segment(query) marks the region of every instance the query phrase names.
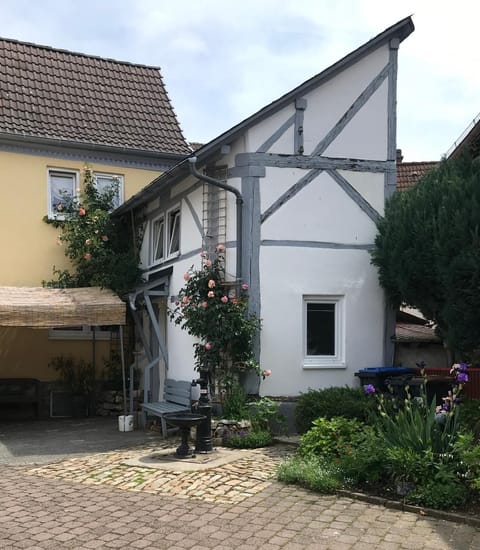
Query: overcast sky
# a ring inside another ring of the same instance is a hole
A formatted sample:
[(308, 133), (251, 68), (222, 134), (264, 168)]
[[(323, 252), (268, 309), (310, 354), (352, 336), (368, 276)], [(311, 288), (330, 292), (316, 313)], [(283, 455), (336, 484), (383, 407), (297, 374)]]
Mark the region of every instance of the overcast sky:
[(207, 142), (261, 108), (327, 67), (400, 19), (412, 14), (416, 30), (400, 46), (398, 90), (398, 146), (403, 149), (405, 160), (437, 160), (449, 149), (480, 111), (480, 82), (478, 36), (480, 4), (474, 0), (426, 0), (391, 2), (382, 0), (168, 0), (0, 0), (0, 36), (127, 61), (160, 67), (171, 99), (186, 137), (190, 141)]

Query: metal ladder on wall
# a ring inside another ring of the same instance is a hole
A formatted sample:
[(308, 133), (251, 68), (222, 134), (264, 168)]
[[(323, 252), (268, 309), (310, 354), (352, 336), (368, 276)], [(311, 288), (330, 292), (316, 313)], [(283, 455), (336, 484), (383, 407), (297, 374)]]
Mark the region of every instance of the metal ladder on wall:
[[(203, 248), (208, 254), (211, 259), (215, 258), (217, 244), (226, 242), (226, 227), (227, 205), (227, 191), (204, 183), (203, 190), (203, 217), (202, 221), (204, 230), (203, 242), (202, 244)], [(207, 170), (207, 175), (216, 179), (226, 181), (226, 168), (216, 168)]]

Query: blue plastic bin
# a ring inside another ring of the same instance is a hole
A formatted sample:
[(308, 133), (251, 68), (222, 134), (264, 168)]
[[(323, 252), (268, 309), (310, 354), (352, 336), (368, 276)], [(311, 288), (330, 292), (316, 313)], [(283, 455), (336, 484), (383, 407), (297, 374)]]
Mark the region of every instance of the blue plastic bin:
[(411, 378), (417, 371), (417, 369), (405, 367), (369, 367), (360, 370), (354, 374), (360, 378), (360, 382), (362, 386), (369, 384), (371, 384), (381, 391), (386, 391), (388, 383), (387, 381), (393, 378), (401, 377), (405, 379)]

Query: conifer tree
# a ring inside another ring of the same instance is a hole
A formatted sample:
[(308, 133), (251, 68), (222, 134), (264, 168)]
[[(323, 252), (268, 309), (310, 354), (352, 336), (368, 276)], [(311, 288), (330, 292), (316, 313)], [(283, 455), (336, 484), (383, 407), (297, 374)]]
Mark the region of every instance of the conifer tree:
[(472, 352), (480, 347), (480, 163), (465, 155), (455, 160), (443, 160), (438, 167), (427, 173), (413, 188), (395, 194), (386, 205), (385, 216), (378, 224), (378, 231), (372, 256), (372, 263), (378, 268), (380, 282), (392, 306), (397, 307), (404, 304), (420, 309), (425, 316), (436, 323), (438, 332), (452, 351), (460, 353)]

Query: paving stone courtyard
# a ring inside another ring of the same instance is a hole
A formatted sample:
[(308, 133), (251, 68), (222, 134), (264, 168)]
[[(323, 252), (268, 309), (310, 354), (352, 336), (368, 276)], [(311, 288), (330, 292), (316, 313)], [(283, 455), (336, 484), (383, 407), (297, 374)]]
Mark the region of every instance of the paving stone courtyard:
[(143, 459), (170, 451), (175, 441), (155, 438), (125, 448), (85, 454), (63, 455), (38, 464), (18, 462), (0, 464), (0, 549), (73, 549), (124, 548), (220, 550), (233, 549), (344, 549), (367, 550), (427, 549), (480, 550), (480, 530), (472, 526), (359, 501), (343, 496), (323, 496), (292, 486), (283, 485), (275, 480), (275, 471), (278, 464), (293, 452), (291, 444), (250, 451), (222, 451), (221, 464), (198, 470), (186, 463), (177, 468), (173, 461)]

